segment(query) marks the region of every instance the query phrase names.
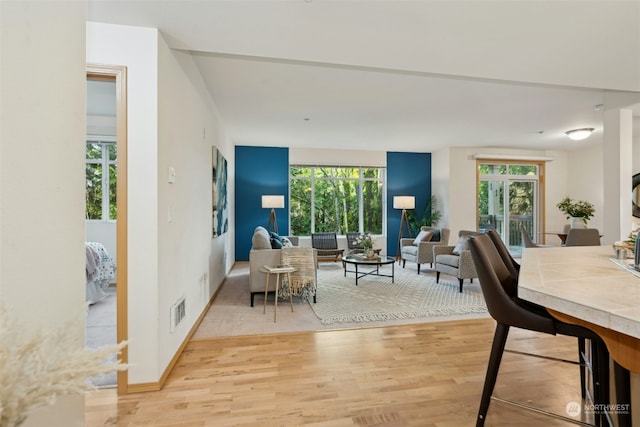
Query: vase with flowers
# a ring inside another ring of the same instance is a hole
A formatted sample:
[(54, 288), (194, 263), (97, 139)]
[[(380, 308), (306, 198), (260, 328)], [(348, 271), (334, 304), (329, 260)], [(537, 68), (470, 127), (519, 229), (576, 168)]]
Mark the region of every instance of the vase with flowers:
[(355, 245), (362, 246), (364, 253), (367, 258), (374, 258), (374, 245), (373, 236), (369, 233), (361, 233), (355, 240)]
[(566, 197), (557, 204), (558, 209), (565, 214), (566, 218), (570, 220), (571, 228), (586, 227), (587, 221), (593, 217), (595, 210), (594, 206), (590, 202), (583, 200), (575, 201), (568, 197)]

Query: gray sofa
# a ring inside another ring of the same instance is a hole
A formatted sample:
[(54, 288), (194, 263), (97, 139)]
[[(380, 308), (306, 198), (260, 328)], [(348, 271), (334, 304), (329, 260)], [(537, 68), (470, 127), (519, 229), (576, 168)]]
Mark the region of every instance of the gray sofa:
[[(264, 295), (265, 289), (266, 274), (259, 269), (265, 265), (270, 266), (280, 265), (281, 261), (281, 249), (272, 249), (270, 233), (263, 226), (258, 226), (254, 231), (252, 239), (252, 247), (249, 254), (250, 274), (249, 280), (250, 294), (250, 303), (253, 308), (254, 302), (254, 295), (259, 294)], [(276, 275), (271, 275), (269, 284), (268, 291), (275, 292)], [(293, 246), (298, 246), (298, 238), (294, 236), (285, 237), (290, 241)], [(314, 303), (316, 298), (314, 294)]]

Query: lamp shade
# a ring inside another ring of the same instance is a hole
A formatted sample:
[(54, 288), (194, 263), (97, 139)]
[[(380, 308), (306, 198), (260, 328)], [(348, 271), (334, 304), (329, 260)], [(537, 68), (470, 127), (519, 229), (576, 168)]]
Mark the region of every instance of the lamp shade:
[(284, 195), (262, 195), (262, 208), (284, 208)]
[(581, 140), (585, 139), (591, 135), (591, 134), (594, 130), (594, 128), (582, 128), (580, 129), (576, 129), (565, 132), (568, 137), (573, 140)]
[(394, 196), (393, 199), (393, 208), (396, 209), (414, 209), (415, 207), (415, 197), (413, 196)]

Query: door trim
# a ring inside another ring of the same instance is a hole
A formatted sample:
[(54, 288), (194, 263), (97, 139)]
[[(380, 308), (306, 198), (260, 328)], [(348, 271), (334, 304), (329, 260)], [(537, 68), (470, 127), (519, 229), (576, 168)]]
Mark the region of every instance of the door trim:
[[(116, 198), (117, 210), (116, 233), (116, 259), (117, 269), (116, 273), (117, 293), (116, 303), (117, 307), (116, 323), (117, 343), (128, 340), (128, 286), (127, 279), (128, 275), (127, 214), (127, 68), (122, 66), (87, 64), (86, 69), (86, 78), (98, 79), (115, 80), (116, 92), (116, 140), (117, 162), (117, 179)], [(128, 392), (128, 370), (117, 371), (117, 394), (124, 394)], [(124, 363), (128, 363), (128, 347), (124, 347), (121, 352), (119, 358)]]

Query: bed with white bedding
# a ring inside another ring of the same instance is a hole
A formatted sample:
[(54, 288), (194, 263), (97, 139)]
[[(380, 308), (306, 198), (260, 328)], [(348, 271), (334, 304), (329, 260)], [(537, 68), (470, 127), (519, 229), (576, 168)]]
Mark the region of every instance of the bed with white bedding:
[(96, 242), (86, 242), (86, 301), (90, 304), (97, 302), (106, 297), (105, 289), (111, 284), (116, 282), (116, 266), (113, 257), (107, 251), (103, 244)]

